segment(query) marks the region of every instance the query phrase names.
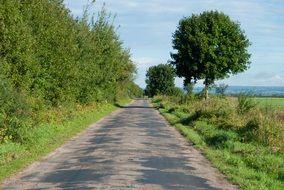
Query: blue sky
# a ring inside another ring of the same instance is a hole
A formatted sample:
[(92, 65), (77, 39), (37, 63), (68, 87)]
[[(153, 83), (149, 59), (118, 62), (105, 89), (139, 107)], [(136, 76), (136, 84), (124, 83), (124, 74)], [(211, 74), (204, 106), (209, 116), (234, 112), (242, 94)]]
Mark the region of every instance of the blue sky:
[[(284, 0), (173, 0), (96, 0), (95, 9), (99, 10), (105, 2), (107, 10), (116, 15), (115, 21), (115, 25), (119, 27), (118, 33), (125, 46), (131, 49), (132, 59), (137, 66), (138, 70), (136, 81), (141, 87), (145, 87), (145, 74), (147, 69), (151, 66), (167, 62), (170, 58), (170, 52), (173, 51), (171, 42), (172, 38), (172, 34), (176, 29), (178, 22), (182, 17), (203, 12), (207, 10), (216, 10), (221, 11), (230, 16), (232, 20), (239, 22), (252, 44), (248, 51), (252, 54), (250, 68), (245, 72), (216, 83), (225, 83), (231, 85), (282, 86), (284, 86)], [(87, 4), (88, 0), (64, 0), (66, 5), (76, 17), (82, 15), (83, 6)], [(182, 79), (176, 79), (176, 85), (182, 87)], [(202, 80), (197, 84), (202, 86)]]

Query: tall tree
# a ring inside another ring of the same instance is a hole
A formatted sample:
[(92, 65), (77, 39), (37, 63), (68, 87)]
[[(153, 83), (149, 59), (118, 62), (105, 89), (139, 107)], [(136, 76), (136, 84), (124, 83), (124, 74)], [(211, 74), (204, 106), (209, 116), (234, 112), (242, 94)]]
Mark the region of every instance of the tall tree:
[(173, 35), (173, 47), (176, 51), (175, 53), (171, 53), (172, 61), (171, 63), (176, 67), (177, 75), (185, 78), (184, 82), (185, 84), (192, 83), (196, 83), (197, 80), (204, 79), (205, 91), (205, 97), (208, 98), (208, 89), (210, 85), (214, 84), (214, 81), (228, 77), (232, 74), (236, 74), (244, 71), (248, 68), (250, 63), (249, 61), (250, 55), (247, 50), (250, 44), (250, 43), (240, 26), (240, 24), (233, 21), (228, 16), (221, 12), (215, 11), (207, 11), (197, 15), (193, 14), (192, 16), (181, 19), (177, 28), (177, 29)]
[(83, 18), (74, 19), (62, 0), (39, 0), (35, 1), (27, 0), (0, 0), (0, 123), (0, 141), (11, 137), (14, 141), (23, 139), (21, 135), (23, 127), (33, 125), (27, 119), (34, 115), (28, 111), (36, 112), (41, 109), (53, 106), (72, 106), (76, 104), (86, 104), (94, 102), (110, 102), (123, 97), (137, 95), (141, 95), (141, 89), (133, 83), (135, 70), (135, 66), (131, 60), (130, 50), (124, 48), (113, 23), (113, 16), (104, 8), (98, 13), (89, 14), (94, 5), (91, 1), (89, 7), (85, 10)]
[(172, 66), (168, 64), (158, 64), (160, 65), (150, 67), (147, 72), (146, 75), (146, 82), (147, 86), (146, 87), (146, 91), (147, 95), (151, 96), (151, 97), (158, 94), (168, 94), (174, 87), (174, 82), (175, 72)]
[(33, 38), (31, 34), (31, 28), (26, 24), (20, 11), (21, 5), (18, 1), (14, 0), (8, 1), (0, 0), (0, 75), (5, 79), (11, 81), (11, 85), (19, 91), (26, 91), (30, 86), (33, 80), (32, 75), (37, 69), (34, 64), (34, 57), (33, 53), (34, 51), (33, 46), (34, 42)]

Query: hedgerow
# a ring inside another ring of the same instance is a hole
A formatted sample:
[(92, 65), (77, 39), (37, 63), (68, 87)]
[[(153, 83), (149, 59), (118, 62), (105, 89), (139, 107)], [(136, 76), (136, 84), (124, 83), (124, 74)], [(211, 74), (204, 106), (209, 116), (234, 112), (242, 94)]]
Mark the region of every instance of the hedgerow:
[(100, 12), (92, 15), (88, 8), (84, 12), (84, 16), (74, 19), (61, 0), (40, 0), (36, 1), (24, 0), (0, 0), (0, 76), (1, 80), (0, 99), (0, 122), (0, 141), (11, 139), (17, 141), (23, 141), (22, 134), (26, 129), (35, 125), (30, 119), (34, 120), (37, 112), (54, 107), (67, 106), (78, 104), (84, 105), (96, 102), (112, 102), (122, 97), (126, 97), (136, 93), (143, 94), (138, 86), (133, 83), (133, 76), (135, 72), (135, 66), (131, 60), (129, 50), (124, 48), (113, 24), (113, 16), (103, 8)]

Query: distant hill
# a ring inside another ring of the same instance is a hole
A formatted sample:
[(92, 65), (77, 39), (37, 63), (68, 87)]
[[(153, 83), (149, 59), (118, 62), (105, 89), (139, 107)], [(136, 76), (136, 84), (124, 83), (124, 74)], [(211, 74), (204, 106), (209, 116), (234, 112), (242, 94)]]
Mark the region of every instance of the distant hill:
[[(241, 93), (250, 93), (254, 95), (261, 96), (283, 96), (284, 98), (284, 86), (229, 86), (226, 91), (226, 94), (231, 95), (235, 95)], [(204, 88), (202, 87), (195, 87), (194, 90), (194, 92), (199, 92)], [(215, 93), (215, 89), (211, 89), (210, 92), (211, 93)]]

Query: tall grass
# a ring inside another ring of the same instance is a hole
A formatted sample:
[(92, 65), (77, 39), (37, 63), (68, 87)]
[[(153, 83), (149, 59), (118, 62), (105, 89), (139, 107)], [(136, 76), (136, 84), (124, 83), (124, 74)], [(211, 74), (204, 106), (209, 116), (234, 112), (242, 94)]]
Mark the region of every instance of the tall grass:
[(153, 99), (154, 103), (171, 124), (175, 125), (178, 130), (199, 148), (203, 150), (212, 163), (243, 189), (284, 189), (284, 145), (284, 132), (283, 121), (270, 112), (265, 111), (250, 97), (242, 94), (238, 99), (227, 97), (212, 97), (206, 101), (197, 98), (187, 97), (178, 97), (160, 96)]
[[(77, 105), (70, 107), (60, 107), (38, 112), (37, 113), (38, 122), (37, 127), (30, 128), (26, 136), (27, 138), (22, 142), (17, 142), (9, 140), (0, 144), (0, 183), (5, 178), (18, 171), (30, 163), (39, 159), (53, 150), (78, 133), (83, 130), (91, 124), (106, 115), (115, 110), (118, 107), (109, 103), (98, 103), (94, 104), (91, 104), (87, 106)], [(130, 100), (124, 100), (119, 103), (124, 104)]]

